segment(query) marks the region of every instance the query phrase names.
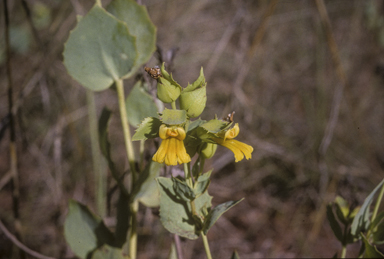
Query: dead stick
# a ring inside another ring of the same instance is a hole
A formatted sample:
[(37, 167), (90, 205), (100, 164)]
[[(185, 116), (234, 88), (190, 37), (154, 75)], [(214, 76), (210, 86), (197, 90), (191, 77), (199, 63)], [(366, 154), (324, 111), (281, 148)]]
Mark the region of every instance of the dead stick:
[(46, 256), (34, 251), (27, 247), (18, 240), (15, 236), (11, 234), (2, 222), (0, 219), (0, 229), (5, 235), (8, 239), (12, 241), (13, 245), (14, 244), (21, 249), (32, 256), (33, 256), (40, 259), (55, 259), (54, 257), (50, 257)]

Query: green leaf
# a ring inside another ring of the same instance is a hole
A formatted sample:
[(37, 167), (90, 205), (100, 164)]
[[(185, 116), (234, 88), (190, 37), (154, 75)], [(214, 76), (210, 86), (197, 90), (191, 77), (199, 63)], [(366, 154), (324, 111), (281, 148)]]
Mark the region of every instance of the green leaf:
[(187, 202), (194, 200), (196, 196), (194, 193), (194, 191), (184, 182), (176, 178), (172, 177), (173, 185), (174, 190), (177, 196), (178, 196), (182, 199)]
[(235, 250), (232, 255), (231, 258), (232, 259), (240, 259), (240, 258), (236, 250)]
[(199, 126), (211, 133), (218, 133), (223, 130), (227, 128), (232, 124), (228, 122), (216, 119), (213, 119)]
[(384, 255), (380, 252), (377, 250), (376, 246), (372, 246), (368, 241), (365, 236), (362, 233), (360, 234), (364, 243), (365, 249), (364, 258), (384, 258)]
[(196, 128), (202, 124), (206, 123), (206, 121), (205, 120), (201, 120), (200, 118), (196, 120), (191, 122), (190, 123), (187, 130), (189, 131), (187, 132), (189, 132)]
[(136, 44), (138, 56), (134, 67), (131, 72), (124, 77), (128, 77), (131, 75), (140, 67), (149, 60), (156, 48), (156, 28), (151, 21), (146, 9), (146, 7), (138, 4), (132, 0), (114, 0), (106, 7), (107, 11), (114, 15), (120, 20), (126, 23), (128, 27), (130, 34), (136, 37)]
[(356, 215), (352, 223), (351, 227), (351, 231), (352, 235), (357, 235), (364, 230), (368, 229), (369, 223), (369, 212), (370, 206), (372, 202), (377, 191), (381, 188), (384, 183), (383, 179), (376, 187), (368, 196), (365, 200), (362, 206), (359, 211)]
[(371, 228), (374, 229), (373, 235), (372, 235), (374, 243), (375, 244), (380, 245), (384, 243), (384, 223), (382, 220), (384, 216), (384, 212), (382, 212), (378, 215), (377, 216), (372, 224)]
[(332, 203), (327, 205), (327, 217), (334, 234), (338, 240), (342, 243), (343, 243), (343, 235), (342, 230), (338, 222), (337, 221), (332, 208)]
[(121, 79), (131, 71), (135, 63), (137, 56), (136, 50), (135, 37), (129, 33), (127, 25), (119, 20), (96, 4), (89, 12), (89, 13), (80, 20), (75, 28), (71, 33), (65, 45), (64, 54), (64, 64), (70, 75), (85, 87), (95, 91), (100, 91), (109, 88), (115, 80)]
[(114, 241), (113, 235), (105, 225), (101, 219), (90, 211), (87, 207), (73, 200), (70, 200), (69, 205), (69, 212), (65, 220), (64, 227), (64, 234), (66, 241), (69, 245), (74, 253), (81, 258), (87, 258), (88, 254), (101, 245), (106, 244), (113, 245)]
[(97, 249), (92, 255), (91, 259), (129, 259), (129, 257), (128, 255), (124, 255), (122, 249), (118, 248), (115, 248), (107, 245), (103, 245), (103, 246)]
[(157, 117), (157, 108), (152, 97), (146, 92), (142, 86), (142, 82), (138, 81), (133, 88), (130, 93), (126, 100), (126, 105), (127, 115), (129, 119), (129, 123), (136, 128), (145, 118), (150, 117)]
[[(192, 216), (191, 203), (185, 201), (178, 196), (175, 192), (172, 179), (160, 177), (156, 179), (159, 187), (160, 195), (160, 218), (163, 225), (169, 232), (191, 239), (197, 239), (201, 230), (198, 221), (197, 223), (193, 214)], [(197, 213), (200, 213), (200, 216), (204, 217), (203, 212), (210, 210), (212, 197), (206, 191), (204, 194), (194, 200), (195, 208)]]
[(165, 108), (162, 114), (162, 122), (169, 125), (179, 125), (185, 123), (187, 119), (186, 112), (185, 110), (177, 110), (169, 109)]
[(163, 166), (162, 164), (152, 161), (146, 166), (144, 171), (139, 174), (139, 177), (135, 185), (133, 193), (135, 193), (135, 200), (139, 201), (143, 204), (148, 207), (156, 207), (160, 204), (158, 187), (155, 179), (159, 176), (160, 171)]
[(209, 179), (212, 172), (212, 170), (211, 170), (207, 172), (198, 177), (197, 181), (194, 188), (194, 192), (196, 196), (198, 196), (205, 192), (207, 190), (210, 183), (210, 179)]
[(203, 230), (204, 234), (207, 234), (208, 231), (214, 224), (219, 218), (221, 215), (240, 202), (245, 198), (243, 198), (237, 201), (230, 201), (219, 205), (212, 209), (209, 213), (204, 222), (204, 225)]
[(377, 216), (375, 218), (373, 222), (371, 223), (370, 228), (371, 229), (373, 229), (378, 226), (378, 225), (383, 223), (382, 221), (384, 217), (384, 211), (380, 212), (379, 212)]
[(162, 124), (162, 123), (158, 118), (152, 117), (148, 117), (143, 120), (143, 121), (139, 126), (132, 138), (133, 141), (142, 140), (144, 140), (158, 137), (159, 135), (158, 136), (159, 129)]

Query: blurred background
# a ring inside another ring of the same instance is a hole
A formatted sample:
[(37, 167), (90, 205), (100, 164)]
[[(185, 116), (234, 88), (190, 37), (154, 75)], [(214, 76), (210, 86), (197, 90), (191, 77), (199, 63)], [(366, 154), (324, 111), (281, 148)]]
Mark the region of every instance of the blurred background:
[[(241, 258), (331, 257), (342, 248), (327, 223), (325, 206), (339, 194), (353, 206), (359, 205), (383, 177), (384, 163), (384, 2), (379, 0), (340, 0), (324, 1), (325, 9), (315, 1), (297, 0), (268, 1), (264, 0), (200, 0), (192, 1), (170, 0), (141, 0), (157, 28), (157, 45), (163, 56), (175, 55), (171, 67), (174, 78), (183, 86), (197, 79), (201, 65), (207, 78), (207, 107), (201, 118), (208, 120), (217, 115), (220, 119), (235, 110), (234, 120), (241, 125), (238, 139), (254, 146), (253, 159), (235, 164), (232, 152), (223, 148), (205, 165), (207, 170), (215, 168), (209, 191), (214, 198), (213, 205), (245, 197), (244, 201), (224, 214), (208, 234), (212, 253), (215, 258), (229, 258), (233, 250), (237, 250)], [(70, 197), (79, 200), (94, 209), (94, 187), (85, 90), (68, 75), (62, 61), (63, 46), (76, 22), (76, 15), (86, 13), (95, 2), (88, 0), (7, 0), (10, 19), (11, 64), (14, 89), (16, 136), (20, 185), (19, 213), (23, 243), (32, 249), (57, 258), (74, 257), (63, 238), (63, 225)], [(9, 168), (9, 140), (4, 8), (1, 4), (0, 12), (0, 218), (10, 231), (14, 232), (14, 218)], [(162, 226), (154, 210), (141, 206), (139, 217), (139, 258), (166, 258), (173, 238)], [(114, 112), (110, 127), (110, 138), (117, 167), (122, 171), (128, 168), (115, 93), (111, 90), (96, 93), (98, 113), (105, 105)], [(185, 258), (206, 258), (203, 245), (201, 239), (195, 241), (181, 240)], [(12, 250), (11, 242), (0, 230), (0, 258), (9, 258)], [(347, 256), (356, 256), (358, 248), (351, 244)], [(156, 53), (147, 66), (160, 65)], [(134, 79), (125, 82), (127, 94), (133, 86)], [(114, 215), (113, 200), (106, 222)], [(109, 190), (115, 183), (109, 179)], [(102, 0), (103, 7), (110, 1)]]

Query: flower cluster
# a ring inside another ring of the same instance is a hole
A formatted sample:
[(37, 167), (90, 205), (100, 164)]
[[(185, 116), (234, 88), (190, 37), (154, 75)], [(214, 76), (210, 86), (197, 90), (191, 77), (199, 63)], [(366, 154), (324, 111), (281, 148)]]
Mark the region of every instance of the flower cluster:
[[(173, 109), (166, 109), (160, 114), (160, 118), (147, 118), (139, 127), (132, 139), (137, 140), (158, 137), (162, 138), (162, 143), (151, 160), (168, 165), (173, 165), (188, 163), (191, 161), (191, 157), (197, 154), (205, 159), (213, 156), (217, 148), (217, 144), (225, 147), (231, 150), (234, 154), (235, 162), (241, 161), (244, 157), (249, 160), (252, 156), (253, 148), (249, 145), (233, 139), (239, 135), (240, 129), (237, 122), (232, 128), (233, 120), (233, 113), (230, 120), (220, 120), (216, 118), (210, 121), (206, 121), (199, 119), (192, 121), (191, 119), (198, 117), (204, 110), (206, 103), (206, 83), (202, 68), (199, 77), (193, 84), (189, 84), (186, 88), (182, 88), (165, 69), (163, 64), (161, 68), (144, 68), (153, 78), (157, 80), (157, 96), (163, 103), (171, 103)], [(176, 109), (176, 100), (179, 99), (180, 105), (180, 109)]]

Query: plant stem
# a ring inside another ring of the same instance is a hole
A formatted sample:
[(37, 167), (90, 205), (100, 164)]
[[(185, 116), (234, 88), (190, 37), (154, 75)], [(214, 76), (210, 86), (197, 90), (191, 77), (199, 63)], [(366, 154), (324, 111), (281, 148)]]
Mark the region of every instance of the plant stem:
[(171, 104), (172, 109), (174, 109), (175, 111), (176, 107), (176, 103), (174, 100)]
[(347, 249), (346, 251), (346, 245), (343, 245), (341, 253), (340, 258), (345, 258), (346, 254)]
[[(129, 126), (127, 113), (126, 110), (123, 83), (121, 79), (115, 80), (117, 90), (119, 106), (120, 113), (123, 130), (126, 149), (129, 164), (131, 172), (131, 192), (136, 181), (135, 159)], [(136, 259), (137, 247), (137, 231), (136, 227), (137, 221), (136, 216), (138, 208), (138, 203), (134, 201), (130, 206), (131, 212), (131, 225), (130, 230), (128, 234), (129, 240), (129, 253), (130, 259)]]
[(100, 153), (99, 144), (98, 129), (97, 120), (95, 99), (93, 91), (87, 90), (86, 94), (87, 98), (89, 128), (91, 147), (93, 166), (93, 170), (95, 182), (95, 189), (96, 205), (98, 213), (101, 217), (104, 217), (106, 213), (106, 194), (107, 190), (106, 185), (106, 176), (103, 172), (102, 167), (102, 159)]
[(207, 237), (206, 236), (202, 231), (201, 233), (202, 237), (204, 245), (204, 246), (206, 253), (208, 259), (212, 259), (212, 258), (209, 246)]
[(132, 259), (136, 259), (137, 253), (137, 220), (138, 204), (139, 206), (138, 201), (132, 201), (134, 202), (130, 205), (131, 215), (131, 224), (129, 232), (129, 258)]
[(121, 79), (119, 79), (115, 81), (115, 82), (117, 90), (119, 106), (120, 114), (123, 130), (126, 149), (128, 161), (129, 163), (132, 176), (132, 185), (135, 183), (136, 179), (135, 158), (133, 148), (128, 120), (125, 103), (125, 97), (124, 92), (123, 83)]

